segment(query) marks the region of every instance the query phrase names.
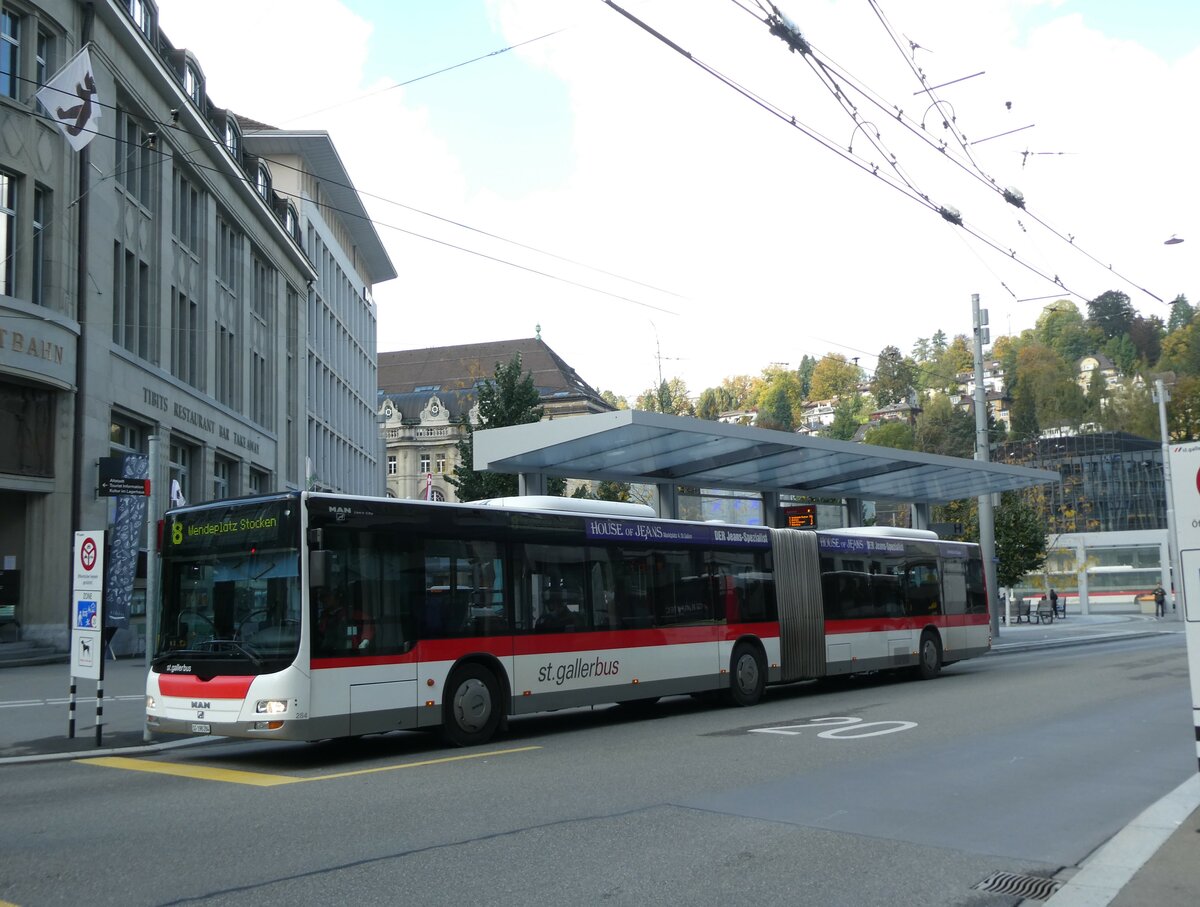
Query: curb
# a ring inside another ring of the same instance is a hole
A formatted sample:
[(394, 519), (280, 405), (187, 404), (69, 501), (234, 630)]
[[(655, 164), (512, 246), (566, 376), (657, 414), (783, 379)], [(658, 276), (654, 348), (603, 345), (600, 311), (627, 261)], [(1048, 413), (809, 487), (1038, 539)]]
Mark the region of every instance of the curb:
[(1111, 902), (1140, 869), (1147, 863), (1200, 805), (1200, 775), (1193, 775), (1171, 792), (1147, 808), (1085, 861), (1079, 871), (1044, 903), (1058, 907), (1103, 907)]
[(78, 760), (97, 757), (142, 754), (152, 755), (167, 751), (195, 745), (229, 740), (230, 738), (215, 736), (207, 736), (139, 745), (105, 748), (63, 753), (44, 753), (5, 757), (0, 757), (0, 766), (14, 764), (29, 764), (45, 762)]
[(1178, 631), (1151, 630), (1153, 631), (1133, 631), (1122, 633), (1094, 634), (1089, 636), (1067, 637), (1059, 639), (1031, 640), (1031, 641), (993, 644), (987, 655), (1000, 655), (1023, 651), (1084, 645), (1093, 643), (1170, 635)]

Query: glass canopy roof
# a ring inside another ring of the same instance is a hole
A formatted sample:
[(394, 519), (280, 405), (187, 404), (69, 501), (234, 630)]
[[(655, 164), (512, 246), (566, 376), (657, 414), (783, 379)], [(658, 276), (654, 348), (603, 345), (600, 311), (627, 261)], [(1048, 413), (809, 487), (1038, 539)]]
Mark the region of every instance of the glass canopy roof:
[(837, 441), (757, 428), (633, 410), (625, 410), (480, 431), (474, 434), (474, 469), (498, 472), (635, 483), (670, 484), (812, 496), (917, 503), (938, 503), (1058, 481), (1058, 472)]

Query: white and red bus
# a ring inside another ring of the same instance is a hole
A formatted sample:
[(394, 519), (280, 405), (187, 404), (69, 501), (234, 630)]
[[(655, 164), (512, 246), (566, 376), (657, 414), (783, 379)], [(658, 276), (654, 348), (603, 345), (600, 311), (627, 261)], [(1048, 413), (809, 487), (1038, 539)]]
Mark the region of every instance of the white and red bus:
[(656, 519), (649, 507), (542, 497), (463, 505), (294, 492), (170, 510), (164, 522), (161, 591), (147, 692), (147, 725), (152, 732), (311, 740), (440, 726), (449, 741), (463, 746), (487, 741), (510, 715), (605, 703), (644, 703), (669, 695), (723, 691), (738, 705), (757, 703), (766, 684), (870, 671), (904, 669), (931, 679), (944, 664), (985, 653), (991, 645), (986, 593), (978, 546), (938, 541), (933, 532), (864, 529), (819, 532)]

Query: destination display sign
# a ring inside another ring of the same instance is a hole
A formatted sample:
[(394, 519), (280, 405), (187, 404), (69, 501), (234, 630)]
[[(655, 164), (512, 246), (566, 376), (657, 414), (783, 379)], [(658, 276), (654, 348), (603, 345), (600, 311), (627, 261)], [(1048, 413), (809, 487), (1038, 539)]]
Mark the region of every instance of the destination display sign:
[(298, 503), (292, 498), (279, 500), (248, 502), (171, 513), (167, 518), (164, 530), (163, 547), (175, 552), (225, 550), (243, 551), (251, 547), (274, 548), (295, 545), (295, 511)]
[(609, 517), (587, 517), (585, 521), (586, 538), (599, 540), (641, 542), (664, 542), (701, 545), (725, 545), (739, 547), (768, 548), (770, 544), (769, 530), (765, 528), (730, 524), (669, 524), (635, 521)]

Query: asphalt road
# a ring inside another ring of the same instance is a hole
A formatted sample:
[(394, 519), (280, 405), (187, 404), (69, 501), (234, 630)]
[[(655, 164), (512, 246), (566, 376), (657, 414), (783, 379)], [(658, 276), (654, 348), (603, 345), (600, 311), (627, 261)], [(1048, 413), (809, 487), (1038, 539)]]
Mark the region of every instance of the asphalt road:
[(644, 718), (613, 709), (581, 710), (514, 720), (509, 734), (479, 750), (447, 750), (433, 736), (405, 734), (318, 745), (223, 743), (192, 747), (149, 757), (5, 766), (0, 848), (0, 899), (26, 907), (56, 904), (405, 904), (723, 903), (1001, 905), (1017, 899), (971, 888), (995, 871), (1046, 876), (1079, 862), (1144, 808), (1194, 773), (1194, 746), (1183, 637), (1175, 635), (967, 661), (928, 683), (879, 679), (780, 688), (754, 709), (717, 708), (683, 698), (663, 701)]

